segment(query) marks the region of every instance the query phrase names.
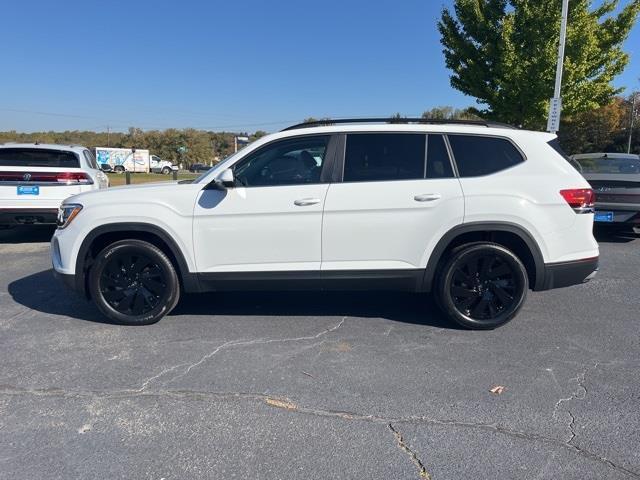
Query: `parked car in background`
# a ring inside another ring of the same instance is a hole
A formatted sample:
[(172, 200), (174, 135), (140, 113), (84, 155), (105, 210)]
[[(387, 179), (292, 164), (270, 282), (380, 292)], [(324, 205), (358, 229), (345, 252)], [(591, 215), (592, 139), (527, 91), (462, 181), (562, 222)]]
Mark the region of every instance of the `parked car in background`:
[(96, 147), (96, 155), (98, 163), (104, 171), (112, 171), (116, 173), (133, 172), (156, 173), (169, 174), (179, 168), (170, 162), (162, 159), (155, 155), (151, 155), (149, 150), (139, 149), (134, 150), (126, 148)]
[(576, 163), (579, 170), (595, 191), (596, 195), (596, 205), (595, 221), (597, 225), (610, 226), (621, 228), (640, 228), (640, 156), (631, 154), (609, 153), (592, 153), (586, 154), (572, 155), (571, 160)]
[(0, 226), (5, 227), (21, 224), (55, 224), (61, 202), (72, 195), (109, 187), (108, 177), (99, 168), (92, 152), (84, 147), (47, 144), (0, 144)]
[(199, 173), (207, 171), (211, 169), (211, 167), (205, 164), (201, 163), (195, 163), (190, 165), (189, 170), (190, 172), (195, 173)]
[[(226, 290), (282, 289), (395, 290), (432, 293), (448, 318), (468, 328), (491, 329), (507, 323), (521, 310), (529, 289), (545, 290), (583, 283), (593, 277), (598, 267), (599, 247), (593, 236), (593, 192), (584, 178), (559, 155), (550, 143), (557, 137), (547, 133), (520, 130), (485, 122), (447, 122), (422, 119), (389, 123), (389, 119), (341, 120), (334, 125), (306, 123), (261, 138), (192, 181), (129, 187), (78, 196), (62, 204), (51, 250), (54, 269), (67, 285), (87, 295), (108, 318), (119, 323), (140, 325), (156, 322), (175, 307), (182, 291), (195, 292)], [(136, 203), (144, 204), (144, 208), (129, 208)]]

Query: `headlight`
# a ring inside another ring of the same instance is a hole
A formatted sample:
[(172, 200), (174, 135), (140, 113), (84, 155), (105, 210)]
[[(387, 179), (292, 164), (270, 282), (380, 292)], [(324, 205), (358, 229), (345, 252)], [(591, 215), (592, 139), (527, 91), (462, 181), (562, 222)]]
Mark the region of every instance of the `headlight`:
[(59, 207), (58, 211), (57, 220), (57, 224), (58, 228), (62, 229), (69, 225), (77, 215), (82, 209), (82, 205), (78, 204), (64, 204)]

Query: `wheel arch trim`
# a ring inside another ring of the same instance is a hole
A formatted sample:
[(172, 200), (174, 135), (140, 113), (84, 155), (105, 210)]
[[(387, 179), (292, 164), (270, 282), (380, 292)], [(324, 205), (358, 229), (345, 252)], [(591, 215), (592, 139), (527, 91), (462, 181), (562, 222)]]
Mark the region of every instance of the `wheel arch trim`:
[(120, 222), (118, 223), (112, 223), (99, 226), (90, 231), (84, 238), (81, 244), (76, 258), (75, 271), (76, 287), (86, 295), (87, 291), (85, 284), (86, 264), (87, 255), (94, 241), (102, 235), (111, 233), (132, 232), (138, 232), (151, 234), (156, 236), (167, 246), (177, 263), (178, 274), (181, 282), (186, 291), (200, 291), (196, 274), (190, 272), (188, 263), (182, 251), (173, 237), (167, 231), (162, 228), (152, 224), (141, 222)]
[(435, 246), (430, 256), (425, 269), (421, 290), (431, 292), (437, 268), (442, 258), (450, 244), (460, 235), (469, 233), (490, 232), (502, 232), (511, 233), (519, 237), (525, 244), (528, 248), (533, 258), (535, 270), (535, 285), (531, 285), (532, 290), (537, 290), (541, 289), (544, 283), (545, 275), (545, 262), (540, 248), (531, 233), (519, 225), (508, 222), (472, 222), (454, 227), (445, 233)]

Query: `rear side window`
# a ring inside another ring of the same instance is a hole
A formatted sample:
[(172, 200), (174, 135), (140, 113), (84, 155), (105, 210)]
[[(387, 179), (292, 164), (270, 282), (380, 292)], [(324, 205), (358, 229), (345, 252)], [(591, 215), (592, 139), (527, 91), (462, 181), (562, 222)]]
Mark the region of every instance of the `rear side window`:
[(7, 167), (49, 167), (72, 168), (79, 168), (80, 166), (78, 157), (72, 152), (55, 150), (20, 148), (6, 148), (0, 150), (0, 166)]
[(88, 150), (84, 150), (83, 153), (88, 164), (92, 169), (98, 169), (98, 166), (95, 157), (92, 152)]
[(426, 136), (422, 134), (348, 134), (345, 153), (344, 182), (391, 181), (396, 180), (419, 179), (424, 178), (425, 168), (425, 158)]
[(427, 161), (426, 178), (433, 179), (450, 178), (454, 176), (449, 156), (443, 136), (431, 134), (428, 138), (427, 153)]
[(517, 148), (507, 139), (491, 137), (464, 135), (448, 135), (454, 157), (461, 177), (474, 177), (487, 175), (507, 169), (523, 162), (524, 158)]

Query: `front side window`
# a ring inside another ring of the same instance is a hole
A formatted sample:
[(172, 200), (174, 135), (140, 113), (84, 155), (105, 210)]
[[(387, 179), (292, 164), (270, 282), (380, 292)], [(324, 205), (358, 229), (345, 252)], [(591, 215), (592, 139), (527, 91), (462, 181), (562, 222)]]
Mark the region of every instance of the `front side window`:
[(325, 159), (329, 136), (311, 136), (284, 140), (271, 143), (261, 148), (236, 164), (233, 168), (235, 178), (239, 185), (248, 187), (308, 184), (320, 183), (320, 176)]
[(382, 133), (380, 134), (348, 134), (347, 138), (343, 180), (349, 182), (392, 181), (396, 180), (423, 179), (425, 172), (425, 158), (426, 136), (422, 134), (400, 134)]
[(474, 177), (487, 175), (507, 169), (523, 162), (524, 158), (517, 148), (508, 140), (503, 138), (454, 134), (448, 136), (460, 177)]

